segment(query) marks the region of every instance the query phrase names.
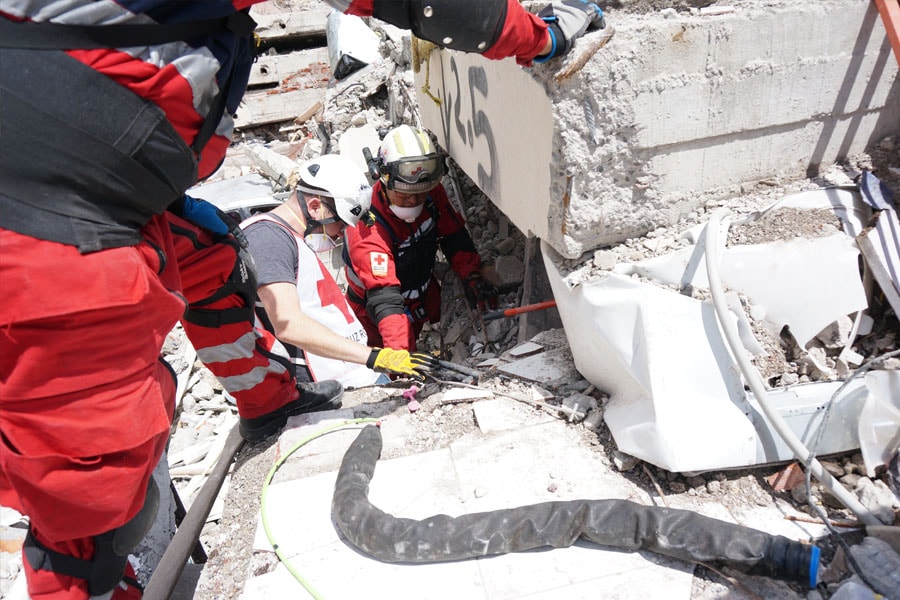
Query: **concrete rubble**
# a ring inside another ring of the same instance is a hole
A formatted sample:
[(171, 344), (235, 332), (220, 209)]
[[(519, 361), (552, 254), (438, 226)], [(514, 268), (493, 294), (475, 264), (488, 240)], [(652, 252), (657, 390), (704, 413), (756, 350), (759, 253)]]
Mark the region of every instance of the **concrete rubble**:
[[(762, 3), (740, 0), (729, 3), (730, 12), (706, 14), (672, 2), (679, 10), (668, 18), (659, 18), (659, 2), (628, 2), (626, 13), (610, 8), (613, 37), (603, 46), (604, 32), (592, 32), (563, 64), (542, 64), (525, 73), (511, 61), (498, 62), (456, 52), (422, 50), (414, 67), (417, 87), (427, 87), (437, 102), (420, 95), (421, 118), (466, 171), (522, 232), (531, 232), (567, 259), (672, 225), (713, 199), (724, 199), (740, 194), (742, 187), (773, 179), (807, 177), (895, 133), (900, 113), (897, 63), (891, 59), (874, 3), (863, 0), (836, 0), (811, 4), (778, 1)], [(510, 98), (528, 98), (528, 102), (510, 102)]]
[[(572, 183), (571, 172), (594, 173), (589, 163), (562, 165), (566, 173), (547, 174), (546, 197), (522, 198), (471, 159), (443, 130), (434, 132), (451, 156), (446, 188), (461, 209), (506, 308), (556, 298), (560, 309), (483, 322), (466, 307), (460, 286), (446, 264), (438, 264), (444, 287), (444, 318), (424, 332), (422, 347), (484, 373), (477, 381), (446, 372), (417, 392), (418, 409), (413, 413), (401, 386), (349, 391), (342, 411), (293, 419), (279, 440), (242, 449), (199, 538), (209, 562), (198, 556), (185, 570), (174, 598), (251, 600), (303, 595), (302, 587), (274, 554), (260, 517), (260, 490), (273, 463), (290, 454), (267, 491), (278, 540), (326, 598), (345, 598), (379, 589), (400, 598), (742, 598), (856, 598), (872, 591), (897, 598), (900, 548), (894, 527), (864, 529), (852, 513), (814, 479), (808, 489), (802, 471), (784, 447), (758, 449), (754, 427), (741, 420), (753, 402), (720, 339), (712, 352), (709, 341), (720, 336), (701, 268), (684, 277), (704, 225), (716, 209), (728, 208), (734, 217), (724, 258), (756, 245), (760, 255), (734, 258), (767, 273), (761, 281), (726, 280), (746, 350), (771, 390), (819, 389), (808, 412), (844, 433), (848, 421), (863, 423), (848, 436), (835, 434), (820, 447), (823, 466), (885, 525), (899, 524), (900, 480), (895, 423), (900, 422), (900, 357), (888, 358), (866, 374), (853, 377), (867, 360), (896, 353), (900, 331), (890, 289), (891, 241), (897, 226), (896, 210), (883, 210), (877, 225), (782, 202), (831, 190), (844, 198), (864, 171), (876, 173), (900, 198), (900, 118), (896, 74), (873, 59), (872, 39), (857, 53), (868, 77), (895, 81), (871, 94), (872, 111), (835, 106), (839, 89), (787, 85), (795, 105), (807, 93), (824, 107), (820, 116), (800, 128), (804, 140), (821, 140), (822, 127), (849, 144), (840, 157), (830, 142), (817, 149), (821, 169), (813, 178), (799, 177), (789, 129), (755, 161), (748, 149), (715, 159), (720, 146), (698, 143), (697, 130), (677, 132), (678, 114), (665, 131), (626, 125), (675, 105), (671, 94), (698, 95), (735, 77), (722, 65), (708, 64), (702, 76), (678, 75), (643, 83), (635, 72), (663, 59), (653, 39), (682, 39), (701, 60), (712, 44), (722, 62), (727, 52), (710, 40), (769, 36), (804, 11), (796, 7), (661, 1), (619, 3), (607, 12), (617, 35), (578, 76), (602, 97), (628, 96), (634, 103), (606, 103), (557, 85), (534, 99), (535, 110), (554, 112), (560, 131), (518, 126), (519, 134), (554, 138), (546, 148), (528, 138), (494, 156), (497, 173), (515, 177), (530, 164), (557, 164), (548, 154), (606, 161), (609, 170)], [(329, 513), (334, 472), (354, 431), (342, 428), (292, 453), (299, 442), (347, 419), (381, 419), (386, 444), (372, 499), (385, 510), (413, 518), (495, 509), (549, 499), (616, 497), (691, 510), (823, 546), (826, 569), (816, 591), (644, 554), (629, 554), (588, 545), (432, 566), (385, 565), (356, 554), (336, 534)], [(361, 162), (361, 147), (377, 145), (377, 131), (400, 123), (427, 124), (437, 70), (424, 90), (408, 34), (372, 20), (367, 25), (379, 41), (380, 58), (335, 82), (335, 47), (279, 51), (278, 40), (321, 39), (329, 15), (316, 2), (291, 2), (259, 15), (271, 51), (259, 61), (234, 146), (205, 191), (250, 206), (251, 195), (268, 207), (292, 187), (298, 161), (338, 150)], [(137, 574), (145, 583), (174, 529), (177, 502), (189, 511), (238, 416), (220, 383), (201, 365), (179, 326), (162, 351), (178, 375), (178, 415), (167, 454), (156, 476), (176, 489), (140, 554)], [(28, 518), (0, 506), (0, 598), (25, 599), (20, 550)], [(820, 70), (840, 70), (825, 43), (851, 45), (855, 26), (871, 17), (861, 2), (831, 0), (824, 7), (830, 20), (849, 4), (854, 25), (823, 36)], [(770, 56), (736, 79), (746, 82), (771, 71), (798, 78), (797, 71)], [(853, 378), (856, 400), (827, 414), (822, 408), (837, 387)], [(895, 131), (867, 140), (851, 138), (848, 121), (869, 122), (884, 114), (874, 132)], [(811, 497), (841, 529), (839, 544), (808, 505)], [(882, 270), (862, 281), (857, 270), (861, 255)], [(868, 251), (847, 243), (864, 232), (879, 239)], [(634, 431), (649, 415), (657, 419), (653, 438)], [(744, 19), (751, 9), (757, 25), (743, 34), (732, 19)], [(516, 85), (534, 85), (530, 75), (509, 64)], [(787, 83), (766, 95), (769, 118)], [(618, 39), (645, 46), (646, 62), (634, 61), (637, 51)], [(546, 212), (568, 192), (565, 215)], [(726, 163), (733, 180), (712, 182)], [(567, 298), (595, 286), (591, 300)], [(683, 166), (677, 178), (665, 169), (676, 161)], [(652, 403), (665, 395), (678, 396), (675, 404)], [(344, 45), (337, 54), (365, 55)], [(777, 268), (795, 265), (778, 280)], [(609, 349), (597, 344), (609, 332)]]

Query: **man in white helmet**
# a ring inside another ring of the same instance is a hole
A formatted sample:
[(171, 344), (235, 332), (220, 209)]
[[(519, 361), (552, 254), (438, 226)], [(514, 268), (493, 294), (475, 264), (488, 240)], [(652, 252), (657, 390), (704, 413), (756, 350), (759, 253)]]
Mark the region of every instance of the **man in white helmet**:
[(470, 305), (483, 311), (487, 307), (496, 308), (497, 290), (481, 276), (481, 260), (459, 214), (450, 203), (440, 180), (444, 173), (444, 161), (425, 131), (402, 124), (388, 133), (380, 144), (378, 162), (380, 176), (373, 189), (371, 211), (376, 220), (372, 225), (361, 223), (346, 230), (347, 299), (373, 342), (396, 348), (416, 349), (416, 340), (425, 322), (438, 322), (441, 312), (440, 286), (433, 272), (438, 246), (463, 282)]
[(258, 306), (258, 315), (265, 326), (284, 346), (271, 349), (291, 364), (299, 382), (336, 381), (347, 387), (361, 387), (379, 382), (381, 371), (423, 380), (422, 371), (427, 370), (434, 360), (426, 355), (412, 355), (405, 350), (369, 347), (365, 330), (349, 307), (338, 285), (316, 254), (330, 251), (338, 243), (345, 227), (367, 217), (371, 199), (371, 188), (352, 160), (336, 155), (326, 155), (306, 161), (300, 168), (300, 178), (296, 191), (285, 203), (269, 212), (256, 215), (242, 223), (257, 270), (258, 295), (262, 306)]

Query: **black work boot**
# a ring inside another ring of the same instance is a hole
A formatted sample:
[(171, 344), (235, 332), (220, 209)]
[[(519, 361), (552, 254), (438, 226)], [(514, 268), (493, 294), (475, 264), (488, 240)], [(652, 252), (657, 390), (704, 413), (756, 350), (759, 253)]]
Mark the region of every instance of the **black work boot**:
[(760, 575), (803, 584), (813, 588), (817, 586), (820, 558), (820, 550), (817, 546), (804, 544), (789, 539), (782, 536), (773, 536), (766, 548), (763, 558), (747, 572), (752, 575)]
[(259, 441), (275, 433), (284, 427), (289, 416), (305, 413), (339, 409), (342, 405), (341, 400), (344, 389), (340, 382), (332, 380), (320, 381), (322, 382), (296, 384), (301, 394), (299, 398), (269, 413), (253, 418), (240, 418), (240, 434), (246, 440), (252, 442)]

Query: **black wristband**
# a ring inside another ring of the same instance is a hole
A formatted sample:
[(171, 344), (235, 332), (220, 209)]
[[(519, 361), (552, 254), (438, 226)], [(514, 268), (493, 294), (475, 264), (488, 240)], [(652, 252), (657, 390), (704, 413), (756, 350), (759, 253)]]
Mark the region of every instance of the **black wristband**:
[(373, 348), (371, 351), (369, 356), (366, 362), (366, 366), (370, 369), (374, 369), (375, 365), (378, 355), (382, 349), (380, 348)]
[(552, 43), (550, 51), (547, 55), (540, 55), (534, 58), (533, 62), (538, 63), (542, 63), (560, 55), (565, 54), (565, 48), (568, 43), (555, 17), (550, 18), (542, 18), (548, 27), (548, 32), (551, 38)]
[(555, 41), (555, 45), (547, 59), (562, 56), (568, 53), (572, 46), (572, 40), (567, 39), (557, 21), (552, 22), (548, 23), (549, 29), (551, 29), (553, 33)]

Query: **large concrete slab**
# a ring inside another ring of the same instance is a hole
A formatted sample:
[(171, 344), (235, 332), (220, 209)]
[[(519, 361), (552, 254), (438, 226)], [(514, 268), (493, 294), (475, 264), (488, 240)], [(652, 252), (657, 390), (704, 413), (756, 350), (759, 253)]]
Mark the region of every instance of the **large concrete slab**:
[[(712, 16), (670, 12), (668, 17), (610, 12), (608, 22), (615, 30), (612, 40), (569, 79), (558, 84), (554, 76), (566, 63), (561, 60), (523, 70), (511, 60), (498, 62), (456, 52), (437, 49), (415, 75), (418, 88), (426, 84), (442, 101), (439, 106), (420, 93), (420, 109), (424, 124), (438, 135), (439, 142), (518, 228), (545, 240), (564, 257), (575, 258), (587, 250), (623, 241), (672, 222), (712, 198), (738, 195), (741, 184), (769, 179), (802, 177), (859, 152), (885, 136), (900, 133), (900, 76), (875, 5), (868, 0), (825, 0), (809, 4), (784, 0), (764, 3), (737, 0), (733, 12)], [(598, 33), (591, 33), (577, 43), (573, 55), (587, 47)]]

